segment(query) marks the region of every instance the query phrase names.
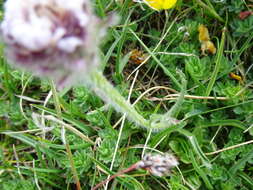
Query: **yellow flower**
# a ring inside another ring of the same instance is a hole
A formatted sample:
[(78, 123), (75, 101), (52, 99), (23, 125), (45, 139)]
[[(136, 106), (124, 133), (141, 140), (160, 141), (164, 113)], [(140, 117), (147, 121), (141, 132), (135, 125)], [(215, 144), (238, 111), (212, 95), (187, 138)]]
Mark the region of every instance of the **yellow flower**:
[(202, 55), (206, 55), (206, 53), (204, 52), (208, 51), (210, 53), (215, 54), (216, 52), (216, 48), (213, 42), (211, 41), (210, 40), (209, 32), (207, 27), (202, 24), (200, 24), (198, 28), (199, 34), (199, 40), (201, 44), (201, 47)]
[(176, 4), (177, 0), (143, 0), (144, 4), (145, 3), (152, 8), (159, 11), (160, 10), (173, 8), (172, 7)]

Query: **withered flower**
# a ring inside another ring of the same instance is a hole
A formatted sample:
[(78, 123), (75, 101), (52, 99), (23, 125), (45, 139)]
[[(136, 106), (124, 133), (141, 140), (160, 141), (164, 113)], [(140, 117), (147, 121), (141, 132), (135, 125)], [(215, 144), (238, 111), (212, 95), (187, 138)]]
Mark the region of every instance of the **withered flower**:
[(147, 170), (153, 175), (161, 177), (170, 174), (170, 171), (171, 169), (179, 164), (175, 156), (167, 153), (163, 155), (157, 154), (146, 154), (143, 158), (142, 160), (137, 163), (139, 165), (136, 167), (141, 168)]

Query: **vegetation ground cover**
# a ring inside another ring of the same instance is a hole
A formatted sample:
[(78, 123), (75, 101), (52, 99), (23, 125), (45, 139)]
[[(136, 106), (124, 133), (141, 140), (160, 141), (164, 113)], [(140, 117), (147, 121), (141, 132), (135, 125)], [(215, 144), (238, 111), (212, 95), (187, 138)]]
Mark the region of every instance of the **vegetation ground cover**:
[[(248, 190), (253, 189), (253, 143), (253, 98), (252, 89), (253, 73), (252, 69), (253, 15), (243, 16), (244, 11), (252, 11), (253, 2), (249, 0), (221, 1), (200, 0), (188, 1), (179, 0), (173, 9), (158, 12), (145, 5), (128, 0), (120, 1), (94, 0), (93, 3), (96, 14), (103, 19), (115, 11), (121, 18), (117, 25), (110, 27), (105, 39), (101, 45), (100, 52), (102, 59), (101, 68), (107, 77), (126, 99), (130, 95), (130, 100), (141, 115), (147, 118), (154, 113), (161, 114), (170, 109), (179, 95), (181, 84), (177, 70), (181, 70), (187, 77), (187, 94), (176, 119), (185, 119), (185, 125), (178, 128), (173, 127), (153, 132), (142, 129), (127, 119), (122, 122), (122, 115), (106, 104), (90, 90), (81, 85), (57, 93), (53, 84), (46, 79), (43, 80), (9, 66), (4, 56), (4, 47), (1, 43), (0, 81), (0, 190), (23, 189), (29, 190), (38, 189), (76, 189), (76, 182), (79, 181), (82, 189), (89, 189), (112, 174), (128, 167), (140, 160), (143, 152), (172, 152), (179, 160), (179, 166), (173, 170), (170, 176), (160, 178), (152, 176), (145, 170), (133, 171), (110, 182), (107, 189), (137, 189), (154, 190), (170, 189), (174, 190), (201, 189)], [(198, 28), (201, 23), (209, 29), (210, 39), (218, 49), (215, 54), (210, 53), (202, 54)], [(69, 145), (67, 149), (63, 144), (61, 130), (62, 125), (66, 128), (66, 139)], [(138, 52), (137, 57), (144, 59), (144, 63), (133, 58), (133, 51)], [(1, 18), (3, 14), (3, 1), (1, 7)]]

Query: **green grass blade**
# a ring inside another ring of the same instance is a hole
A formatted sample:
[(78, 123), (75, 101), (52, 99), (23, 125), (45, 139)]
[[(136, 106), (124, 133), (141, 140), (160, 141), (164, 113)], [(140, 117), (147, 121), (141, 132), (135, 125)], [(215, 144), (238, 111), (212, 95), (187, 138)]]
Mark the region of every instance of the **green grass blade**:
[(224, 49), (225, 40), (226, 28), (224, 28), (222, 34), (220, 45), (219, 45), (217, 57), (214, 70), (211, 76), (211, 78), (208, 84), (207, 89), (205, 95), (205, 96), (209, 96), (213, 88), (215, 82), (217, 78), (218, 73), (220, 68), (221, 63)]

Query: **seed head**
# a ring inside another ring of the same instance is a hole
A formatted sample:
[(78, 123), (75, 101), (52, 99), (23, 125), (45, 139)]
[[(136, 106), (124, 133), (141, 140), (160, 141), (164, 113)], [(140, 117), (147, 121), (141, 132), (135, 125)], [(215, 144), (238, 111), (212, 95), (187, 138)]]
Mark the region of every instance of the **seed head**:
[(176, 157), (171, 154), (165, 153), (167, 154), (162, 155), (158, 154), (146, 154), (140, 162), (138, 162), (138, 168), (146, 169), (147, 170), (152, 174), (160, 177), (170, 174), (170, 171), (171, 169), (179, 164), (176, 158)]

